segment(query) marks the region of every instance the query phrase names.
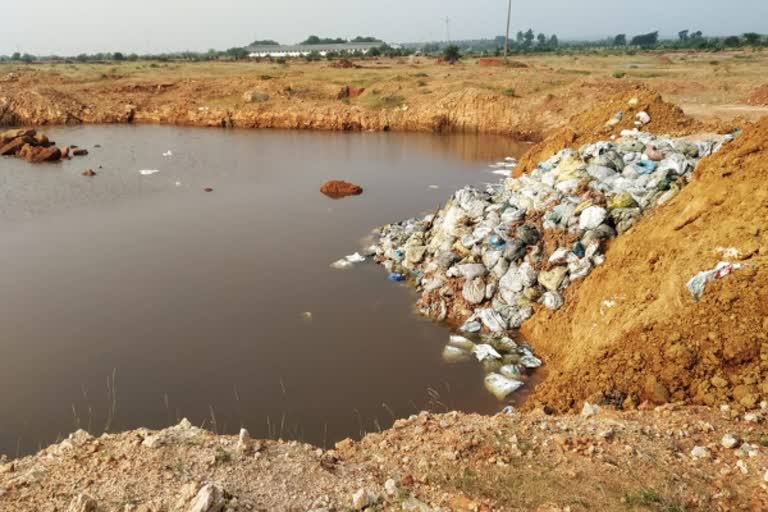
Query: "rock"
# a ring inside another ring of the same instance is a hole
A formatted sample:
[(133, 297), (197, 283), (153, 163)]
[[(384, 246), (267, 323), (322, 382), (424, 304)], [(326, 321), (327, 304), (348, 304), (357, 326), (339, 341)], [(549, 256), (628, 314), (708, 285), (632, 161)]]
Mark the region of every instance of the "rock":
[(494, 333), (498, 333), (506, 331), (509, 323), (496, 311), (492, 309), (483, 309), (478, 311), (478, 315), (480, 320), (484, 326)]
[(188, 419), (184, 418), (178, 425), (168, 428), (146, 437), (142, 442), (142, 446), (153, 449), (159, 448), (164, 445), (168, 445), (184, 443), (192, 441), (205, 434), (205, 430), (192, 426)]
[(414, 497), (410, 497), (402, 501), (400, 508), (402, 511), (411, 512), (433, 512), (432, 507)]
[(552, 292), (556, 292), (562, 283), (568, 271), (567, 267), (559, 266), (547, 271), (541, 271), (538, 276), (538, 281), (543, 287)]
[(193, 500), (187, 512), (222, 512), (226, 504), (225, 493), (221, 488), (214, 484), (209, 483), (203, 486), (199, 491)]
[(721, 440), (721, 444), (724, 448), (729, 449), (734, 449), (738, 446), (740, 442), (738, 438), (731, 434), (725, 434)]
[(600, 413), (601, 407), (595, 404), (591, 404), (585, 401), (581, 412), (581, 417), (589, 418), (595, 416)]
[(19, 151), (18, 155), (31, 163), (40, 163), (60, 160), (61, 156), (61, 152), (58, 147), (52, 146), (47, 148), (45, 147), (35, 147), (30, 145), (26, 145)]
[(542, 298), (542, 304), (549, 309), (553, 311), (559, 310), (562, 306), (564, 302), (562, 298), (559, 294), (555, 292), (549, 291), (544, 294)]
[(87, 169), (81, 173), (83, 176), (90, 177), (96, 176), (97, 173), (92, 170), (93, 169)]
[(384, 489), (388, 496), (393, 497), (397, 497), (399, 493), (398, 486), (394, 479), (388, 479), (384, 485)]
[(376, 504), (378, 500), (378, 497), (372, 493), (364, 489), (359, 489), (352, 497), (352, 505), (354, 510), (363, 510), (372, 506)]
[(77, 148), (79, 149), (75, 149), (71, 152), (73, 156), (85, 156), (89, 154), (87, 149), (83, 148)]
[(645, 153), (649, 160), (659, 162), (664, 159), (664, 153), (651, 144), (645, 148)]
[(248, 103), (259, 103), (268, 101), (270, 98), (269, 94), (262, 91), (254, 90), (248, 90), (243, 95), (243, 100)]
[(19, 138), (24, 138), (26, 137), (33, 138), (37, 133), (35, 129), (15, 129), (11, 130), (8, 130), (0, 134), (0, 142), (8, 142), (14, 139)]
[(67, 512), (96, 512), (98, 507), (96, 500), (91, 497), (87, 494), (81, 493), (72, 500), (69, 505)]
[(486, 296), (486, 286), (482, 277), (477, 277), (471, 280), (466, 280), (462, 290), (462, 295), (469, 304), (478, 305), (484, 301)]
[(697, 460), (700, 459), (706, 459), (710, 458), (711, 454), (709, 450), (705, 447), (700, 446), (696, 446), (691, 450), (690, 454), (692, 458)]
[(408, 262), (416, 264), (421, 262), (424, 258), (427, 248), (424, 246), (408, 246), (405, 250), (405, 258)]
[(362, 187), (340, 180), (333, 180), (327, 182), (320, 187), (320, 192), (333, 199), (337, 199), (349, 196), (358, 195), (363, 193)]
[(250, 453), (253, 449), (253, 441), (249, 433), (245, 428), (241, 428), (236, 449), (239, 453), (246, 454)]
[(590, 206), (581, 213), (579, 220), (580, 229), (587, 230), (594, 229), (601, 225), (605, 221), (607, 214), (606, 210), (604, 208), (597, 206)]
[(25, 145), (30, 145), (34, 142), (31, 138), (27, 137), (20, 137), (12, 140), (8, 142), (0, 148), (0, 156), (7, 156), (14, 155), (18, 154)]

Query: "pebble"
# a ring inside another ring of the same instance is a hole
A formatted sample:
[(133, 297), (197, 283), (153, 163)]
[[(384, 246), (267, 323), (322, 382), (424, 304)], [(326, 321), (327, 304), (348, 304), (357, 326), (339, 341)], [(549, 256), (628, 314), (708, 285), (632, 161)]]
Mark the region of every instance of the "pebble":
[(739, 444), (739, 439), (731, 434), (727, 434), (722, 437), (721, 443), (722, 446), (727, 449), (732, 449), (736, 448)]
[(397, 484), (394, 479), (389, 479), (384, 483), (384, 488), (387, 495), (391, 497), (395, 497), (398, 495), (399, 491)]
[(590, 404), (589, 402), (585, 402), (581, 412), (581, 416), (587, 418), (593, 417), (600, 413), (601, 407), (595, 404)]
[(352, 499), (352, 505), (355, 510), (363, 510), (376, 504), (377, 500), (377, 497), (365, 489), (360, 488), (357, 492), (353, 494)]
[(705, 447), (700, 446), (696, 446), (691, 450), (690, 454), (693, 459), (705, 459), (711, 456), (710, 450)]

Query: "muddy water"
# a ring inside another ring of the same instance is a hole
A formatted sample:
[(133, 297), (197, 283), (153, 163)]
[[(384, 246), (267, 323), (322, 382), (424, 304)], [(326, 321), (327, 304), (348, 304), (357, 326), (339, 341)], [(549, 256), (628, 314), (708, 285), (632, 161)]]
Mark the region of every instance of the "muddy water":
[[(426, 408), (494, 412), (502, 406), (482, 388), (482, 369), (476, 364), (447, 366), (440, 357), (449, 331), (413, 314), (414, 293), (406, 287), (388, 282), (383, 269), (368, 263), (343, 272), (329, 268), (331, 262), (360, 248), (361, 238), (377, 225), (432, 210), (461, 185), (498, 179), (488, 171), (487, 163), (525, 149), (503, 138), (461, 135), (304, 133), (272, 131), (228, 131), (141, 126), (50, 128), (51, 139), (88, 148), (91, 155), (62, 163), (34, 167), (18, 160), (0, 159), (0, 227), (3, 233), (0, 274), (0, 454), (30, 453), (79, 427), (94, 431), (165, 426), (183, 417), (217, 431), (230, 433), (245, 425), (254, 436), (298, 438), (321, 445), (389, 426), (393, 419)], [(335, 178), (350, 180), (366, 188), (361, 196), (335, 202), (317, 192), (322, 181)], [(87, 167), (99, 173), (91, 179), (80, 175)], [(160, 173), (142, 177), (140, 169), (157, 169)]]

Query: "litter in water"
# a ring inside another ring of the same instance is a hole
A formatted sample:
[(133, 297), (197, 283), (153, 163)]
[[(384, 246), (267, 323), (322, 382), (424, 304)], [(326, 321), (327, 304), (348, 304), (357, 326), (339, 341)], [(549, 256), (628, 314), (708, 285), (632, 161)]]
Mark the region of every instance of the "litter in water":
[(160, 172), (159, 170), (140, 170), (139, 173), (143, 176), (148, 176), (156, 174)]

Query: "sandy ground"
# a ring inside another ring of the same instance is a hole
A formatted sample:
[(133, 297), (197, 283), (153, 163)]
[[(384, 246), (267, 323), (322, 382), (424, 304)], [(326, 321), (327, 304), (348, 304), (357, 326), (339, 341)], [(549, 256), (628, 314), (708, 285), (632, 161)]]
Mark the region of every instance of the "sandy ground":
[(768, 450), (762, 411), (743, 415), (728, 409), (696, 409), (669, 405), (648, 411), (619, 414), (587, 407), (581, 415), (562, 417), (548, 416), (542, 412), (487, 417), (452, 413), (437, 416), (426, 413), (397, 422), (392, 429), (356, 442), (344, 440), (329, 452), (298, 443), (250, 441), (218, 436), (183, 423), (159, 433), (142, 430), (94, 438), (81, 431), (31, 457), (0, 465), (0, 509), (19, 511), (194, 511), (248, 510), (279, 511), (331, 510), (502, 511), (652, 510), (657, 511), (710, 510), (767, 510)]
[(742, 52), (623, 55), (535, 56), (518, 58), (515, 66), (483, 66), (471, 58), (452, 67), (426, 58), (360, 61), (361, 68), (339, 69), (328, 62), (277, 64), (265, 62), (215, 63), (166, 63), (134, 62), (95, 64), (66, 63), (25, 65), (0, 64), (0, 124), (40, 124), (91, 122), (155, 122), (210, 126), (269, 127), (345, 130), (415, 130), (430, 131), (465, 130), (501, 133), (535, 141), (577, 113), (599, 103), (602, 97), (633, 83), (643, 83), (696, 117), (727, 119), (738, 117), (754, 120), (768, 113), (760, 92), (768, 69), (768, 57), (760, 53)]

